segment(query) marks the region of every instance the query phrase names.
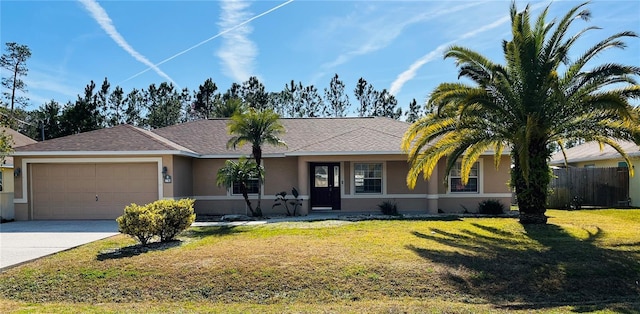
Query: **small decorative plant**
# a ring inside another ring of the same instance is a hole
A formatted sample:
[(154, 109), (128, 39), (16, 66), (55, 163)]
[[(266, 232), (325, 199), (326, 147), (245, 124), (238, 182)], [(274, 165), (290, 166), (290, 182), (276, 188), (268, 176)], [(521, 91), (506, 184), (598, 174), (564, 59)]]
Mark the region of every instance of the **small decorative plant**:
[(478, 211), (480, 214), (493, 215), (499, 215), (504, 213), (505, 212), (505, 208), (503, 204), (498, 200), (494, 199), (488, 199), (480, 202), (478, 206)]
[[(288, 199), (287, 197), (288, 195), (286, 191), (283, 191), (275, 195), (276, 199), (274, 205), (273, 203), (272, 209), (278, 206), (282, 206), (285, 208), (287, 216), (296, 216), (298, 208), (302, 207), (302, 198), (298, 196), (300, 195), (296, 188), (292, 188), (291, 194), (293, 197), (293, 199)], [(290, 206), (292, 206), (292, 211), (290, 211)]]
[(383, 202), (377, 205), (381, 211), (383, 215), (392, 215), (397, 216), (398, 214), (397, 205), (395, 202), (389, 201), (383, 201)]

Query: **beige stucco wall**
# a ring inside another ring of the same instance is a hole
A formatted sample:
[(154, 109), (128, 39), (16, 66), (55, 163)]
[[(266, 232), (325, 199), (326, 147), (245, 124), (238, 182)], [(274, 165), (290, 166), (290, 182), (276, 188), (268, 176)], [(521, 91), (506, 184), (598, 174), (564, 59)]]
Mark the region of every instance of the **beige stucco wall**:
[[(168, 171), (172, 178), (173, 192), (173, 198), (191, 197), (193, 194), (193, 177), (192, 162), (193, 158), (189, 157), (175, 156), (173, 158), (173, 166)], [(168, 184), (164, 183), (166, 185)]]
[(277, 193), (284, 191), (290, 194), (293, 187), (299, 190), (298, 173), (298, 157), (287, 157), (285, 158), (272, 158), (264, 159), (263, 163), (265, 171), (264, 190), (264, 194), (270, 198), (272, 198)]
[[(475, 212), (480, 201), (488, 199), (500, 199), (507, 207), (510, 203), (510, 191), (507, 183), (510, 177), (510, 156), (503, 156), (498, 171), (494, 167), (493, 156), (481, 156), (481, 189), (480, 193), (462, 195), (448, 192), (447, 186), (443, 183), (445, 162), (441, 160), (433, 174), (438, 180), (418, 180), (415, 189), (411, 190), (406, 185), (406, 175), (410, 167), (403, 155), (390, 155), (348, 156), (304, 156), (280, 158), (264, 158), (264, 164), (266, 173), (262, 207), (265, 214), (283, 214), (284, 210), (279, 208), (272, 212), (273, 195), (283, 190), (289, 192), (291, 186), (296, 186), (304, 200), (301, 212), (306, 215), (309, 211), (309, 164), (319, 162), (330, 162), (341, 163), (341, 212), (378, 211), (377, 205), (386, 200), (395, 202), (401, 212), (437, 213), (438, 209), (448, 212), (462, 212), (465, 206), (470, 212)], [(205, 160), (193, 159), (194, 183), (194, 194), (198, 200), (196, 208), (199, 213), (221, 214), (227, 212), (244, 213), (247, 209), (241, 196), (228, 196), (226, 190), (217, 188), (212, 184), (215, 180), (215, 172), (223, 165), (224, 160)], [(352, 191), (353, 171), (353, 164), (359, 162), (383, 162), (384, 179), (383, 184), (383, 194), (357, 194)], [(254, 195), (249, 198), (255, 206), (258, 197)]]
[[(14, 198), (22, 198), (22, 182), (25, 171), (25, 169), (21, 169), (20, 172), (21, 172), (20, 176), (14, 176), (13, 179), (13, 184)], [(21, 166), (22, 158), (18, 157), (14, 157), (14, 169), (19, 168), (23, 167)]]
[(386, 163), (387, 185), (387, 194), (404, 194), (427, 193), (428, 182), (422, 179), (422, 177), (417, 180), (416, 185), (413, 190), (407, 187), (406, 178), (411, 165), (406, 161), (389, 161)]
[(225, 160), (221, 159), (194, 159), (192, 163), (193, 175), (193, 196), (197, 197), (204, 196), (226, 196), (227, 192), (226, 188), (216, 186), (216, 176), (218, 169), (223, 168)]
[[(636, 157), (631, 159), (632, 165), (628, 166), (633, 167), (635, 173), (633, 177), (629, 176), (629, 196), (631, 199), (631, 206), (640, 207), (640, 157)], [(618, 167), (618, 163), (625, 161), (621, 158), (617, 159), (613, 159), (594, 161), (574, 163), (569, 165), (577, 167), (583, 167), (586, 165), (593, 165), (596, 167)]]
[(498, 169), (496, 169), (493, 156), (483, 156), (484, 192), (487, 193), (509, 193), (510, 189), (509, 185), (510, 179), (510, 174), (511, 160), (510, 156), (502, 156)]
[(491, 199), (497, 199), (503, 204), (506, 211), (510, 211), (510, 207), (511, 197), (488, 197), (479, 195), (474, 197), (456, 198), (443, 198), (439, 199), (439, 209), (441, 209), (446, 213), (462, 213), (466, 210), (471, 213), (477, 213), (479, 203), (484, 200)]
[[(343, 183), (343, 189), (345, 194), (351, 194), (351, 184), (352, 180), (350, 175), (346, 175), (342, 177)], [(351, 172), (351, 164), (347, 162), (343, 162), (345, 163), (342, 163), (342, 172), (345, 174), (350, 174)]]

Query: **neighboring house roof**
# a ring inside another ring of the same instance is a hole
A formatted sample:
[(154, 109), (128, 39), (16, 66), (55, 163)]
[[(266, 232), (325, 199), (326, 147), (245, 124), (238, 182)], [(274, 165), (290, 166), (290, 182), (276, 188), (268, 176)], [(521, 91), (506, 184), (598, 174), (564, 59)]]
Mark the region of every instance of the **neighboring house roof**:
[[(297, 155), (342, 154), (400, 154), (401, 141), (405, 131), (409, 128), (409, 123), (387, 118), (375, 117), (365, 118), (284, 118), (280, 120), (284, 127), (286, 132), (279, 137), (288, 145), (285, 147), (263, 146), (264, 155), (275, 154)], [(228, 119), (212, 119), (189, 122), (154, 130), (153, 132), (172, 141), (177, 142), (204, 156), (250, 154), (250, 143), (241, 149), (226, 148), (226, 143), (232, 137), (228, 133), (227, 125)]]
[(119, 125), (117, 126), (48, 140), (20, 147), (16, 149), (14, 155), (19, 156), (33, 155), (36, 154), (41, 155), (50, 152), (54, 152), (58, 155), (60, 154), (97, 153), (138, 153), (177, 152), (187, 154), (194, 154), (194, 152), (180, 145), (170, 141), (149, 131), (129, 125)]
[[(15, 150), (15, 148), (35, 143), (37, 142), (29, 137), (24, 135), (13, 129), (4, 127), (0, 127), (0, 132), (6, 132), (4, 133), (12, 137), (13, 144), (12, 146)], [(13, 166), (13, 157), (7, 156), (4, 160), (2, 166)]]
[[(604, 145), (603, 150), (600, 149), (600, 145), (596, 142), (590, 142), (567, 149), (566, 152), (567, 157), (567, 163), (572, 163), (588, 161), (604, 160), (621, 158), (621, 156), (618, 152), (608, 145)], [(619, 141), (618, 143), (625, 152), (631, 157), (640, 157), (640, 146), (632, 142), (626, 141)], [(564, 157), (562, 152), (558, 152), (551, 156), (550, 164), (555, 165), (559, 165), (564, 164)]]

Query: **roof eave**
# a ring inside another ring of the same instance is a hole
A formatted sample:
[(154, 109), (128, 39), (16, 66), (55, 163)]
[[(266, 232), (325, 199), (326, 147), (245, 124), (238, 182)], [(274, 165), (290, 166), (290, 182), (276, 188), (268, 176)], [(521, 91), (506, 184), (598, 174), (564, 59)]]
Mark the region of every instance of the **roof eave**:
[[(568, 158), (566, 162), (567, 164), (583, 162), (609, 160), (622, 159), (624, 158), (620, 155), (608, 155), (604, 156), (593, 156), (578, 158)], [(551, 165), (564, 165), (565, 161), (562, 159), (558, 160), (553, 160), (548, 163)], [(630, 153), (629, 158), (635, 158), (640, 157), (640, 154), (631, 154)]]
[(286, 156), (329, 156), (338, 155), (342, 156), (346, 155), (350, 156), (363, 155), (406, 155), (406, 153), (399, 151), (323, 151), (319, 152), (315, 151), (306, 151), (302, 152), (295, 151), (291, 152), (287, 152), (283, 154)]
[(161, 155), (174, 155), (192, 157), (200, 157), (199, 155), (193, 152), (172, 150), (152, 150), (148, 151), (15, 151), (8, 155), (19, 157), (28, 156), (50, 156), (54, 155), (59, 156), (105, 156), (103, 155), (112, 156), (129, 156), (133, 155), (138, 156)]

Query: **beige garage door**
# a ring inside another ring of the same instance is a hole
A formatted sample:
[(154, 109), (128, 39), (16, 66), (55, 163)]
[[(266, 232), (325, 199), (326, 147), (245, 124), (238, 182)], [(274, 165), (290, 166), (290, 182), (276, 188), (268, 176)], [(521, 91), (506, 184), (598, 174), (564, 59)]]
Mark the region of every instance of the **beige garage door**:
[(122, 214), (125, 206), (132, 203), (145, 204), (158, 199), (158, 169), (156, 163), (98, 163), (94, 164), (31, 164), (33, 219), (114, 219)]

